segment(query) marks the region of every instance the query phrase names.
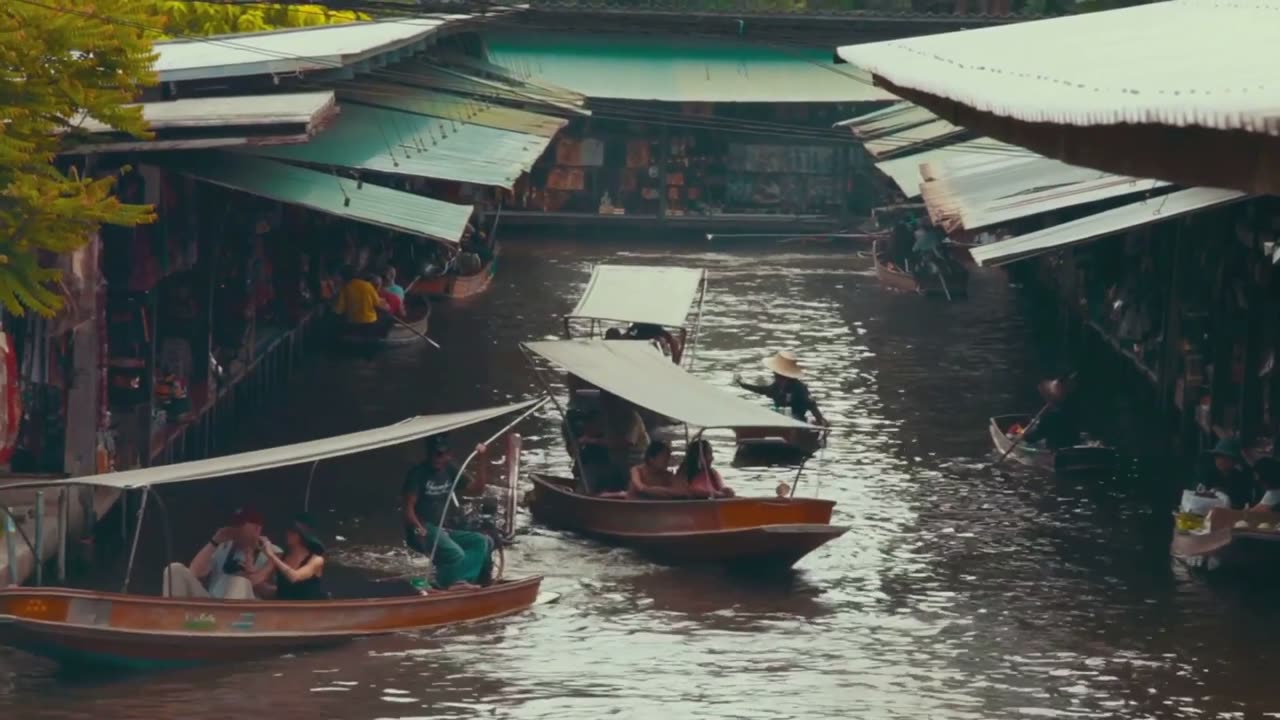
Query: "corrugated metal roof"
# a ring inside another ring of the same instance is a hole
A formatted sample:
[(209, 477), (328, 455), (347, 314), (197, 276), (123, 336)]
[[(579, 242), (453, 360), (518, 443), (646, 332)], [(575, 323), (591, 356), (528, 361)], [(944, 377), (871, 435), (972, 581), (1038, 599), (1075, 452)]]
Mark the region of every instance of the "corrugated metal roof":
[(445, 67), (425, 62), (409, 62), (397, 66), (394, 70), (398, 82), (434, 89), (524, 104), (543, 105), (579, 115), (591, 115), (590, 111), (584, 109), (585, 97), (580, 94), (518, 79), (513, 76), (503, 79), (483, 76), (460, 67)]
[(864, 143), (864, 147), (873, 157), (884, 158), (897, 154), (901, 154), (928, 143), (937, 142), (952, 136), (957, 136), (965, 132), (963, 128), (958, 127), (944, 120), (937, 120), (884, 135)]
[(424, 115), (346, 103), (338, 118), (330, 127), (306, 144), (244, 149), (247, 153), (303, 163), (361, 169), (396, 175), (414, 176), (508, 188), (537, 161), (551, 141), (548, 137), (506, 131)]
[(835, 127), (845, 127), (854, 128), (902, 115), (920, 106), (910, 102), (901, 101), (871, 112), (835, 123)]
[(1010, 152), (1025, 152), (988, 138), (976, 139), (911, 154), (877, 163), (875, 167), (889, 177), (903, 192), (908, 199), (921, 195), (921, 185), (924, 180), (925, 167), (931, 167), (952, 161), (965, 161), (973, 159), (1007, 159)]
[(574, 91), (547, 83), (534, 83), (527, 78), (514, 73), (509, 69), (485, 60), (446, 51), (433, 53), (431, 59), (456, 70), (467, 72), (476, 78), (494, 80), (544, 97), (555, 102), (581, 108), (586, 104), (586, 96)]
[(337, 85), (339, 96), (346, 101), (445, 118), (464, 118), (468, 123), (485, 127), (552, 138), (568, 123), (566, 118), (544, 115), (493, 104), (483, 100), (429, 90), (387, 83), (345, 82)]
[(161, 82), (170, 82), (275, 74), (284, 75), (342, 68), (392, 52), (425, 49), (427, 39), (449, 24), (470, 20), (470, 15), (425, 15), (412, 18), (323, 26), (265, 32), (227, 35), (157, 42), (154, 47), (158, 57), (154, 67)]
[(892, 100), (897, 98), (871, 84), (870, 76), (846, 65), (836, 65), (827, 52), (798, 50), (783, 50), (747, 43), (699, 41), (669, 37), (627, 37), (605, 34), (594, 36), (567, 34), (486, 34), (490, 60), (519, 76), (573, 90), (594, 98), (683, 102), (852, 102)]
[(902, 103), (892, 107), (892, 113), (879, 112), (845, 121), (844, 125), (850, 128), (855, 136), (865, 141), (893, 134), (938, 120), (937, 116), (929, 110), (910, 103)]
[[(285, 94), (181, 99), (138, 104), (151, 129), (156, 131), (177, 129), (275, 125), (311, 125), (335, 109), (335, 95), (330, 91)], [(113, 132), (113, 128), (90, 118), (81, 123), (80, 129), (92, 133)]]
[(975, 230), (994, 226), (1067, 208), (1166, 188), (1169, 184), (1163, 181), (1108, 175), (1103, 177), (1042, 191), (1013, 196), (984, 204), (974, 208), (961, 208), (960, 223), (966, 230)]
[(97, 154), (121, 152), (136, 152), (189, 151), (228, 148), (252, 145), (304, 143), (312, 137), (307, 134), (288, 135), (222, 137), (163, 140), (128, 140), (88, 143), (75, 146), (60, 152), (65, 155)]
[(448, 242), (458, 242), (474, 209), (470, 206), (453, 204), (368, 183), (361, 185), (352, 180), (275, 161), (234, 154), (211, 153), (166, 161), (174, 170), (216, 184), (290, 204), (298, 205), (329, 214), (406, 233)]
[(1149, 123), (1280, 135), (1280, 92), (1266, 48), (1273, 46), (1280, 26), (1280, 4), (1271, 1), (1243, 3), (1232, 0), (1176, 0), (1012, 25), (838, 48), (839, 57), (900, 87), (947, 99), (979, 111), (1027, 122), (1085, 126)]
[(1167, 220), (1192, 212), (1243, 200), (1249, 196), (1238, 191), (1207, 188), (1190, 188), (1106, 211), (1021, 236), (973, 248), (971, 254), (979, 265), (1002, 265), (1067, 247), (1072, 245), (1113, 235), (1138, 227)]

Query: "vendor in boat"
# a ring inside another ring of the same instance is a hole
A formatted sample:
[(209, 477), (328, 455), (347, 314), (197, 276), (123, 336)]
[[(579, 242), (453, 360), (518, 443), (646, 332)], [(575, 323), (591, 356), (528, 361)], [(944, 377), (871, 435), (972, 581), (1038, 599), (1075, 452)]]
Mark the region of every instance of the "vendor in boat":
[(325, 560), (325, 548), (314, 529), (315, 523), (308, 513), (298, 513), (285, 531), (285, 546), (282, 553), (277, 553), (271, 542), (264, 537), (259, 540), (261, 549), (274, 569), (274, 582), (264, 588), (263, 595), (285, 601), (309, 601), (329, 599), (329, 594), (325, 591), (322, 579)]
[(389, 308), (372, 282), (364, 278), (357, 278), (349, 266), (342, 270), (343, 285), (334, 304), (334, 309), (343, 319), (350, 328), (373, 335), (378, 335), (385, 330), (390, 321), (390, 315), (385, 316), (385, 320), (379, 314), (379, 310), (387, 312)]
[(709, 442), (701, 438), (690, 443), (687, 454), (681, 464), (678, 477), (688, 483), (691, 497), (710, 498), (731, 498), (735, 496), (734, 491), (725, 485), (719, 473), (713, 466), (713, 452)]
[(260, 545), (263, 519), (254, 509), (242, 508), (235, 511), (228, 526), (219, 529), (188, 565), (173, 563), (165, 570), (163, 578), (163, 593), (165, 597), (211, 598), (233, 600), (251, 600), (259, 597), (258, 592), (269, 592), (268, 581), (274, 568)]
[[(453, 497), (453, 484), (460, 471), (453, 462), (447, 441), (443, 436), (432, 436), (426, 440), (427, 459), (409, 470), (403, 486), (403, 511), (406, 545), (430, 557), (434, 546), (435, 585), (441, 588), (467, 588), (488, 583), (491, 575), (491, 540), (483, 534), (450, 528), (457, 526), (459, 509)], [(465, 486), (463, 493), (477, 494), (483, 490), (483, 477), (475, 478), (464, 476)], [(482, 454), (485, 448), (481, 444), (476, 450)]]
[(1196, 469), (1196, 481), (1198, 490), (1220, 493), (1226, 495), (1232, 507), (1237, 509), (1249, 507), (1253, 500), (1253, 485), (1248, 473), (1243, 469), (1244, 460), (1240, 442), (1234, 438), (1224, 438), (1201, 459)]
[(740, 378), (735, 376), (734, 380), (739, 387), (769, 398), (773, 401), (775, 408), (787, 410), (793, 418), (805, 423), (810, 413), (818, 425), (829, 426), (828, 422), (822, 414), (807, 385), (803, 382), (804, 372), (795, 354), (789, 351), (781, 351), (764, 361), (764, 366), (773, 372), (773, 380), (768, 384), (758, 385), (743, 382)]
[(626, 497), (633, 499), (660, 499), (687, 498), (691, 496), (689, 485), (683, 476), (675, 474), (670, 470), (671, 450), (670, 444), (662, 440), (653, 440), (645, 451), (644, 462), (632, 468)]
[(387, 289), (382, 275), (370, 275), (369, 280), (374, 286), (378, 293), (379, 297), (386, 307), (386, 311), (394, 318), (402, 318), (404, 315), (404, 308), (403, 297), (392, 292)]
[(1043, 441), (1050, 450), (1057, 450), (1077, 445), (1080, 441), (1080, 431), (1072, 405), (1068, 386), (1063, 380), (1056, 379), (1040, 382), (1038, 389), (1046, 404), (1038, 419), (1028, 428), (1023, 431), (1022, 443), (1033, 444)]
[(1280, 511), (1280, 461), (1272, 457), (1262, 457), (1253, 466), (1254, 474), (1258, 485), (1264, 492), (1260, 500), (1248, 509), (1257, 512), (1275, 512)]

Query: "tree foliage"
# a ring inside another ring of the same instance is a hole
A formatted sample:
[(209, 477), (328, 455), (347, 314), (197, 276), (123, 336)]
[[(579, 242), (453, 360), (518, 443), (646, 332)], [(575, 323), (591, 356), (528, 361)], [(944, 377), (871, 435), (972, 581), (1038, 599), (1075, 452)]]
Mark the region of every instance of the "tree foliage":
[(121, 203), (112, 193), (115, 178), (93, 179), (62, 169), (54, 162), (63, 144), (87, 116), (121, 132), (144, 138), (150, 136), (139, 108), (125, 106), (136, 99), (142, 88), (155, 81), (150, 68), (155, 58), (146, 28), (158, 22), (138, 0), (10, 0), (0, 3), (0, 305), (17, 315), (29, 309), (49, 317), (61, 307), (62, 297), (56, 288), (60, 276), (50, 255), (71, 252), (84, 245), (102, 223), (132, 226), (154, 220), (151, 207)]
[(214, 35), (262, 31), (281, 28), (311, 27), (349, 22), (367, 18), (355, 12), (330, 9), (323, 5), (249, 4), (238, 4), (223, 2), (198, 2), (163, 0), (148, 0), (154, 12), (165, 20), (159, 25), (167, 35), (175, 37), (194, 35)]

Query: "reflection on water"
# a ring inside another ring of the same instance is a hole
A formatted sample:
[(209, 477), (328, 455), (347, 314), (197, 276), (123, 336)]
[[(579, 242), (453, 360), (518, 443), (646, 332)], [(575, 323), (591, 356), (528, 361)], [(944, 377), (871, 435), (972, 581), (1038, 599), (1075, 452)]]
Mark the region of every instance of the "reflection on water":
[[(1034, 334), (1001, 274), (977, 273), (971, 301), (953, 306), (880, 290), (864, 256), (828, 252), (702, 252), (541, 243), (510, 246), (493, 292), (470, 306), (437, 313), (432, 332), (446, 351), (411, 346), (371, 359), (321, 358), (304, 372), (290, 398), (246, 428), (244, 447), (290, 442), (390, 422), (409, 415), (507, 402), (538, 391), (516, 343), (555, 335), (596, 260), (701, 265), (712, 272), (695, 370), (726, 389), (734, 373), (763, 373), (759, 360), (776, 349), (796, 349), (813, 373), (811, 386), (836, 428), (828, 448), (810, 464), (799, 491), (837, 499), (836, 521), (854, 529), (805, 560), (791, 581), (763, 586), (720, 574), (656, 567), (628, 553), (534, 527), (507, 560), (511, 571), (544, 573), (551, 599), (524, 615), (481, 625), (361, 641), (342, 649), (227, 667), (118, 679), (62, 673), (44, 662), (1, 650), (0, 713), (27, 718), (213, 718), (265, 710), (278, 717), (351, 718), (784, 718), (1259, 717), (1280, 707), (1271, 694), (1271, 663), (1280, 660), (1269, 631), (1276, 617), (1270, 591), (1212, 586), (1169, 571), (1166, 484), (1143, 462), (1111, 479), (1055, 478), (1022, 468), (989, 468), (988, 415), (1036, 408), (1031, 389), (1042, 368)], [(347, 565), (406, 572), (414, 560), (401, 549), (395, 496), (415, 447), (326, 462), (317, 472), (312, 504)], [(176, 548), (195, 549), (223, 513), (248, 498), (279, 519), (299, 505), (308, 471), (299, 469), (167, 491)], [(565, 472), (554, 408), (547, 407), (526, 427), (526, 467)], [(726, 480), (741, 491), (768, 493), (793, 470), (725, 469)], [(165, 558), (162, 533), (149, 529), (141, 562), (158, 568)], [(1107, 405), (1098, 414), (1124, 427), (1124, 407)], [(718, 457), (730, 458), (731, 437), (717, 433)]]

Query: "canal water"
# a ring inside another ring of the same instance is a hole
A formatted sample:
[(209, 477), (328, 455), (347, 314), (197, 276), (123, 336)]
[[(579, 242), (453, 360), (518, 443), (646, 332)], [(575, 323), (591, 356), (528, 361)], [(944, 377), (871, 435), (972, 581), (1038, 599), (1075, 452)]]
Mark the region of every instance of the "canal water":
[[(700, 377), (728, 389), (733, 373), (762, 374), (761, 357), (779, 349), (795, 349), (812, 372), (811, 386), (836, 428), (828, 449), (811, 463), (799, 491), (837, 500), (836, 519), (853, 530), (805, 560), (791, 580), (766, 584), (700, 571), (655, 567), (628, 552), (533, 528), (508, 557), (508, 573), (544, 573), (544, 602), (526, 614), (473, 626), (362, 641), (337, 650), (221, 667), (121, 678), (66, 671), (9, 650), (0, 650), (0, 716), (27, 718), (222, 718), (234, 716), (352, 720), (485, 717), (523, 719), (800, 718), (1254, 718), (1280, 714), (1275, 684), (1275, 590), (1206, 582), (1171, 568), (1167, 553), (1172, 482), (1147, 459), (1111, 479), (1073, 480), (1015, 468), (990, 469), (989, 414), (1037, 409), (1034, 381), (1058, 367), (1053, 349), (1023, 311), (1024, 299), (999, 272), (975, 275), (971, 300), (953, 305), (883, 292), (864, 253), (805, 247), (727, 248), (542, 241), (509, 244), (493, 291), (469, 306), (438, 313), (432, 331), (445, 351), (414, 345), (373, 358), (321, 357), (300, 373), (289, 394), (244, 425), (244, 449), (362, 429), (413, 415), (509, 402), (538, 392), (517, 342), (554, 336), (596, 261), (704, 266), (711, 277), (695, 366)], [(311, 501), (344, 566), (404, 571), (414, 566), (401, 547), (396, 495), (417, 448), (398, 448), (320, 465)], [(174, 543), (185, 560), (236, 505), (250, 501), (280, 520), (300, 506), (308, 472), (304, 469), (164, 490)], [(566, 470), (553, 408), (525, 424), (526, 468)], [(1136, 417), (1100, 379), (1096, 418), (1112, 437), (1138, 438)], [(140, 582), (155, 588), (165, 542), (153, 517), (143, 536)], [(790, 471), (725, 470), (737, 491), (768, 494)], [(732, 443), (717, 438), (718, 457), (729, 458)]]

